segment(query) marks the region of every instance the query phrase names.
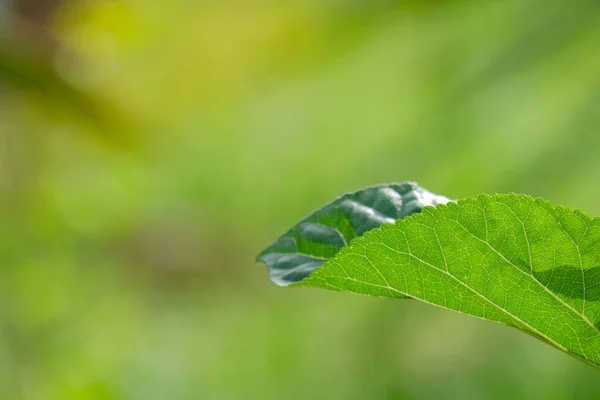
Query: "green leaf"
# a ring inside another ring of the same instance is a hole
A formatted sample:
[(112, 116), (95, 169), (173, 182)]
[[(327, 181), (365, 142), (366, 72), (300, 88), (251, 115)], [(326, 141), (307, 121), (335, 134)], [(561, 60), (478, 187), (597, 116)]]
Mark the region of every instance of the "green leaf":
[(600, 366), (600, 219), (590, 217), (582, 212), (552, 205), (544, 200), (521, 195), (486, 195), (425, 209), (421, 213), (371, 231), (359, 238), (299, 284), (368, 295), (390, 297), (409, 297), (466, 314), (512, 326), (539, 338), (563, 351)]
[(411, 181), (398, 184), (380, 185), (344, 195), (305, 218), (261, 253), (257, 260), (266, 263), (272, 281), (281, 286), (285, 286), (303, 280), (313, 271), (335, 255), (353, 239), (362, 235), (366, 232), (385, 223), (393, 223), (397, 220), (421, 211), (424, 207), (449, 202), (448, 198), (431, 193)]

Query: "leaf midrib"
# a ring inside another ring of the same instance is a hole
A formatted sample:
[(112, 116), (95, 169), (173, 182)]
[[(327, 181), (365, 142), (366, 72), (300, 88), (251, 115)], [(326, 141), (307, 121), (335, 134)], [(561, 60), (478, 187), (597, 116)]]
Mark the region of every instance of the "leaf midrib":
[[(446, 218), (446, 220), (457, 224), (470, 235), (477, 240), (485, 244), (506, 262), (513, 267), (526, 276), (529, 277), (539, 286), (545, 291), (580, 318), (587, 324), (600, 336), (600, 330), (584, 315), (567, 303), (544, 285), (532, 274), (528, 274), (505, 257), (487, 241), (483, 240), (472, 233), (463, 225), (458, 221), (452, 219)], [(524, 222), (507, 206), (502, 204), (508, 208), (515, 217), (521, 224), (524, 232), (530, 259), (530, 267), (533, 271), (533, 264), (531, 254), (530, 242), (525, 232)], [(583, 266), (580, 256), (581, 269), (583, 270)], [(579, 255), (579, 246), (575, 245), (576, 246)], [(436, 237), (438, 233), (434, 231)], [(555, 220), (557, 219), (553, 216), (552, 216)], [(546, 212), (548, 211), (544, 208)], [(565, 232), (567, 231), (563, 228)], [(569, 236), (567, 232), (567, 236)]]
[[(493, 306), (518, 323), (522, 324), (528, 328), (533, 332), (541, 336), (562, 350), (567, 351), (565, 347), (559, 344), (540, 331), (499, 305), (495, 303), (482, 294), (477, 291), (464, 282), (459, 279), (451, 273), (439, 268), (415, 255), (411, 252), (405, 232), (401, 231), (405, 237), (409, 251), (410, 252), (404, 252), (393, 248), (383, 243), (379, 243), (383, 246), (399, 254), (406, 255), (413, 258), (419, 262), (444, 274), (489, 304)], [(587, 357), (583, 349), (581, 345), (580, 346), (582, 353)], [(448, 309), (446, 306), (442, 308)], [(410, 294), (404, 294), (410, 296)], [(422, 301), (422, 298), (418, 299)]]
[[(400, 254), (403, 254), (413, 258), (419, 262), (443, 273), (489, 304), (496, 308), (517, 323), (521, 324), (529, 329), (534, 333), (542, 337), (550, 343), (565, 352), (569, 352), (566, 348), (538, 330), (500, 306), (484, 296), (451, 274), (441, 269), (436, 267), (429, 263), (410, 253), (403, 252), (392, 248), (382, 243), (382, 245)], [(392, 291), (397, 293), (405, 297), (409, 297), (413, 298), (414, 295), (402, 291), (389, 285), (385, 286), (359, 280), (351, 277), (346, 273), (347, 277), (336, 277), (338, 278), (345, 279), (362, 284)], [(447, 307), (428, 301), (421, 297), (416, 299), (425, 303), (449, 310)], [(464, 315), (474, 316), (475, 315), (465, 313), (458, 310), (452, 310), (460, 313)], [(587, 356), (580, 343), (580, 348), (585, 358)], [(325, 285), (337, 290), (337, 288), (329, 284), (325, 281)], [(378, 268), (371, 262), (371, 265), (381, 274)], [(488, 320), (482, 317), (477, 317), (483, 320)], [(356, 292), (354, 293), (361, 294)]]

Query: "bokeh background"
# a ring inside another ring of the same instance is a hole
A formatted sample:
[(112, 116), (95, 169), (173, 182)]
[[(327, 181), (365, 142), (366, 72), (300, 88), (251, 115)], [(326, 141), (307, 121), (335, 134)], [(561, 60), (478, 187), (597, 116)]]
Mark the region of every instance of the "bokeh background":
[(600, 7), (596, 1), (509, 0), (505, 1), (282, 0), (0, 0), (0, 399), (218, 399), (592, 399), (600, 392), (600, 372), (518, 331), (410, 301), (369, 298), (313, 289), (280, 289), (269, 282), (265, 267), (254, 262), (257, 253), (302, 217), (342, 193), (376, 183), (415, 180), (428, 189), (457, 199), (485, 192), (523, 192), (600, 216)]

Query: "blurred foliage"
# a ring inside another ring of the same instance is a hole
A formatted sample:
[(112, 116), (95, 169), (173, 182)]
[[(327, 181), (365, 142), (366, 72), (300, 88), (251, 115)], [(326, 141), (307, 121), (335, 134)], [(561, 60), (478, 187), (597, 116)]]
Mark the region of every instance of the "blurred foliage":
[(235, 1), (68, 0), (54, 4), (44, 23), (32, 23), (13, 0), (0, 6), (0, 83), (0, 313), (0, 398), (5, 399), (366, 399), (551, 399), (592, 398), (600, 388), (596, 371), (518, 332), (408, 301), (393, 301), (309, 290), (280, 291), (269, 282), (265, 268), (254, 265), (255, 254), (292, 223), (340, 193), (380, 182), (415, 180), (431, 190), (456, 198), (487, 192), (523, 192), (600, 215), (598, 200), (600, 97), (600, 10), (595, 1), (555, 2), (512, 0), (499, 2), (355, 0)]

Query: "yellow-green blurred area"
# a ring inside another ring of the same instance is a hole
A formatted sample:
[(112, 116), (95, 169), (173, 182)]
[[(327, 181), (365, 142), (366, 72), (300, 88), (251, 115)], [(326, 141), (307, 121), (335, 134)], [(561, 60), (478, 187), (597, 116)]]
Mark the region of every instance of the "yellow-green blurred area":
[(600, 215), (600, 5), (595, 1), (556, 2), (540, 0), (477, 1), (307, 0), (302, 1), (262, 0), (0, 0), (0, 399), (519, 399), (593, 399), (600, 393), (600, 372), (518, 331), (408, 300), (378, 299), (310, 289), (281, 289), (269, 282), (266, 268), (254, 262), (256, 254), (306, 214), (345, 192), (376, 183), (413, 180), (432, 191), (456, 198), (487, 192), (521, 192)]

